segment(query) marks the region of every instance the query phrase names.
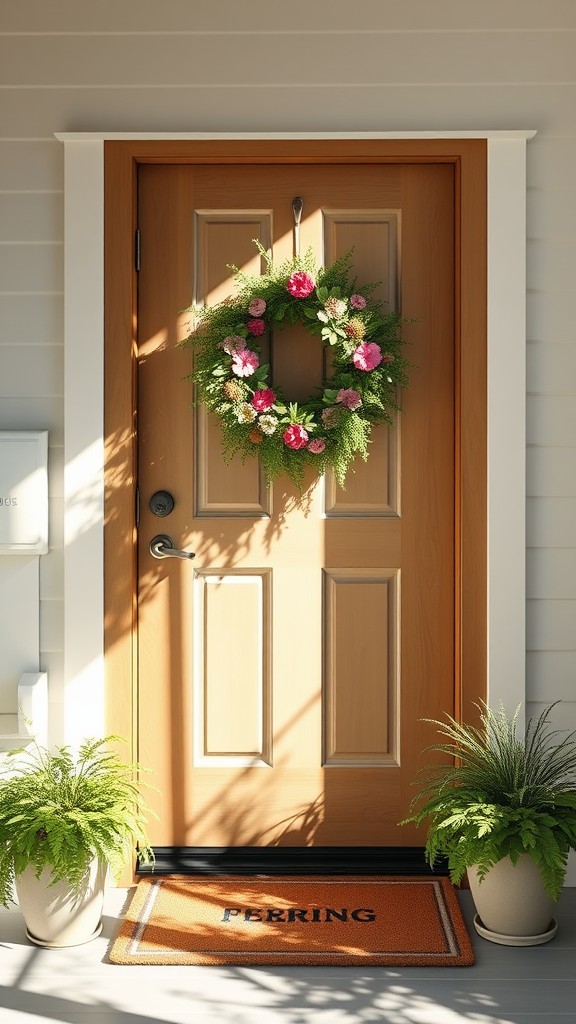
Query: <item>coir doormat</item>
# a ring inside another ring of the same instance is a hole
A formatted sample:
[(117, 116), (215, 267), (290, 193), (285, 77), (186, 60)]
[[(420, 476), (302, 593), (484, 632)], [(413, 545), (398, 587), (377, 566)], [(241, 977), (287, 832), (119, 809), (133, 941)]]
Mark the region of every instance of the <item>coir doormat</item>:
[(159, 877), (147, 876), (139, 881), (110, 953), (110, 962), (117, 964), (201, 965), (212, 964), (293, 965), (471, 966), (475, 959), (454, 889), (446, 878), (418, 877), (181, 876), (172, 875)]

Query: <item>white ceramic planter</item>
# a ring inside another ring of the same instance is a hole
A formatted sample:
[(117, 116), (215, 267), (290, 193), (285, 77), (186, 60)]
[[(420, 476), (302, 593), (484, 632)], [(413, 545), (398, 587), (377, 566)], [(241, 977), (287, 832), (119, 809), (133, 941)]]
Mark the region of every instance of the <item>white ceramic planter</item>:
[(553, 915), (555, 904), (545, 889), (539, 869), (529, 855), (522, 855), (514, 866), (509, 858), (504, 858), (490, 869), (481, 883), (478, 879), (477, 870), (473, 866), (468, 872), (470, 887), (480, 921), (475, 921), (476, 930), (485, 938), (508, 945), (529, 945), (540, 944), (552, 938), (556, 930)]
[(102, 912), (107, 866), (93, 859), (87, 878), (79, 894), (74, 894), (65, 880), (50, 886), (51, 870), (46, 868), (37, 880), (33, 867), (28, 867), (16, 880), (16, 894), (26, 925), (27, 936), (31, 942), (46, 947), (56, 948), (82, 944), (96, 937), (102, 929)]

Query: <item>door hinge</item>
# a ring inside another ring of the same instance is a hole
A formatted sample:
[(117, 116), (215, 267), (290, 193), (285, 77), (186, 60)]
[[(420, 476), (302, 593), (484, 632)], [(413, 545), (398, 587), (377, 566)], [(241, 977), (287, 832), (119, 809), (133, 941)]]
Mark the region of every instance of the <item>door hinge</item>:
[(135, 268), (136, 272), (139, 272), (141, 268), (141, 236), (140, 229), (136, 228), (135, 234), (134, 245), (134, 258)]

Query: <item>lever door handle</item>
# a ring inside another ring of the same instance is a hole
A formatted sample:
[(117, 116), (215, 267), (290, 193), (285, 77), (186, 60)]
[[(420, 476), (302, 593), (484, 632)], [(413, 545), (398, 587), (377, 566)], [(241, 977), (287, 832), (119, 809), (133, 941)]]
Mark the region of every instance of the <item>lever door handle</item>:
[(149, 549), (152, 556), (158, 559), (169, 557), (188, 559), (193, 559), (196, 553), (188, 551), (177, 549), (171, 537), (167, 535), (156, 535), (150, 542)]

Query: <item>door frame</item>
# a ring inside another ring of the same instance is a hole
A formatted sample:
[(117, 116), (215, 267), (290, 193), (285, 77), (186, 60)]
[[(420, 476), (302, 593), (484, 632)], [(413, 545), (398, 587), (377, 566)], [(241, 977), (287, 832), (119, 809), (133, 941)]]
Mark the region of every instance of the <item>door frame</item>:
[[(135, 276), (133, 264), (137, 166), (139, 162), (225, 161), (320, 160), (388, 162), (441, 160), (453, 163), (457, 171), (461, 302), (457, 309), (461, 337), (459, 373), (461, 400), (457, 573), (460, 616), (457, 709), (472, 696), (517, 703), (524, 699), (524, 410), (525, 194), (525, 145), (532, 133), (462, 133), (467, 137), (390, 137), (385, 135), (324, 137), (147, 137), (64, 135), (66, 162), (66, 466), (65, 489), (66, 526), (65, 621), (76, 627), (82, 614), (84, 644), (67, 628), (65, 739), (95, 732), (94, 723), (132, 738), (137, 753), (135, 732), (134, 625), (134, 340)], [(101, 609), (86, 629), (87, 572), (92, 586), (88, 604)], [(97, 683), (96, 702), (87, 710), (87, 681)], [(102, 367), (104, 317), (108, 342), (105, 385)], [(498, 346), (498, 373), (491, 372), (490, 352)], [(100, 262), (108, 245), (104, 284)], [(106, 392), (105, 434), (101, 414)], [(101, 238), (104, 209), (108, 228)], [(117, 355), (124, 366), (120, 371), (114, 361)]]

